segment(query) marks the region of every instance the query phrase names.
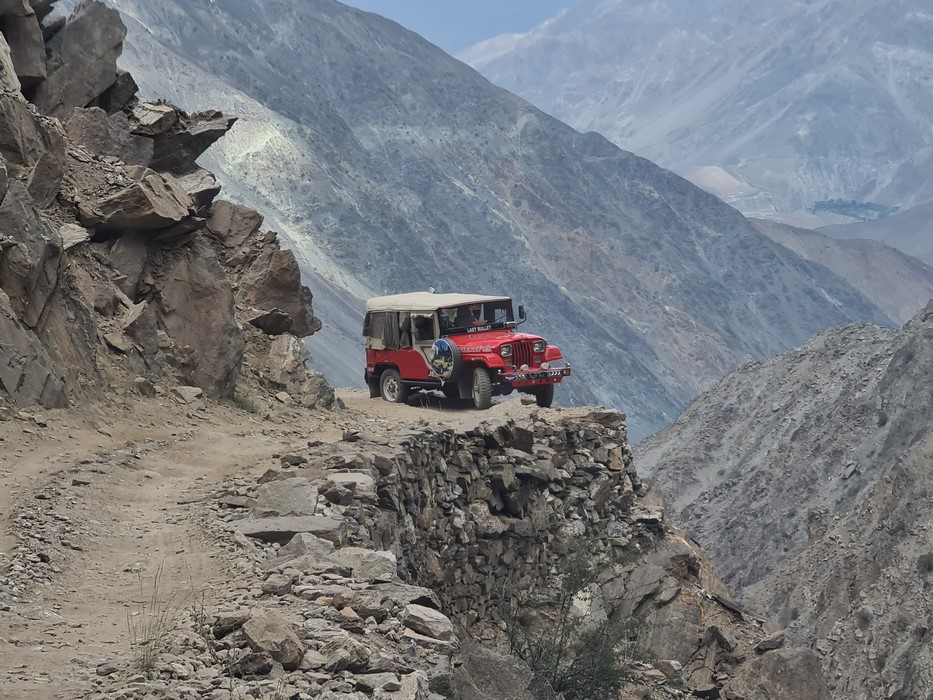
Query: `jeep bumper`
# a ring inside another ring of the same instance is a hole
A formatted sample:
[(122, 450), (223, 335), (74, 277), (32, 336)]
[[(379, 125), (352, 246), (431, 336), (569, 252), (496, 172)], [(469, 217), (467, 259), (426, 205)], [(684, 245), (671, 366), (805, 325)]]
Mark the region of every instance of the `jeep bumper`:
[(551, 362), (549, 367), (545, 369), (539, 367), (526, 370), (500, 370), (499, 378), (504, 383), (513, 388), (519, 389), (538, 385), (558, 383), (571, 374), (571, 368), (569, 364), (563, 361)]

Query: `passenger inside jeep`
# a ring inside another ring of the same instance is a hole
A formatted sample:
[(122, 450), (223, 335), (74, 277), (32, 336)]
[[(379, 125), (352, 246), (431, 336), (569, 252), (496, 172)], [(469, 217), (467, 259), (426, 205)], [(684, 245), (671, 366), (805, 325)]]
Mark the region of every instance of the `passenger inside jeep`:
[(434, 334), (433, 321), (430, 317), (416, 316), (414, 320), (415, 336), (416, 340), (421, 341), (433, 340)]
[(467, 327), (482, 324), (481, 313), (482, 308), (481, 304), (472, 304), (458, 307), (454, 325), (458, 327)]

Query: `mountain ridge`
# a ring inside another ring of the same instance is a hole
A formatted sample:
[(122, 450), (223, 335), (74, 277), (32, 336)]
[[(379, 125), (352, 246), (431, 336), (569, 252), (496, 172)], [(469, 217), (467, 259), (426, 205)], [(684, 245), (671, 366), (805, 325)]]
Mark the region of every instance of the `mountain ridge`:
[(721, 168), (737, 180), (730, 191), (741, 210), (760, 217), (806, 211), (816, 202), (838, 198), (876, 201), (905, 208), (930, 200), (929, 179), (917, 175), (929, 171), (931, 141), (928, 78), (933, 67), (933, 43), (927, 30), (933, 19), (923, 1), (902, 3), (885, 13), (873, 2), (766, 4), (737, 0), (698, 4), (680, 0), (647, 3), (591, 0), (576, 3), (559, 17), (513, 40), (511, 51), (503, 45), (510, 41), (502, 36), (460, 54), (491, 79), (581, 130), (598, 130), (620, 145), (704, 183), (700, 168)]

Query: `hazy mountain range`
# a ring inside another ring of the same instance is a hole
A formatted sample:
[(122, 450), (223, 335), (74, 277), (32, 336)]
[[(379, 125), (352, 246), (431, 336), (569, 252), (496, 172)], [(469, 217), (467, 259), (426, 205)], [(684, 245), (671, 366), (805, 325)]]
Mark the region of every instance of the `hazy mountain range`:
[(501, 36), (478, 45), (460, 56), (489, 78), (579, 129), (600, 131), (615, 143), (685, 175), (745, 211), (770, 216), (802, 214), (816, 202), (837, 199), (879, 202), (904, 209), (933, 199), (933, 10), (925, 0), (880, 3), (873, 0), (809, 0), (805, 2), (768, 3), (740, 0), (582, 0), (528, 34)]

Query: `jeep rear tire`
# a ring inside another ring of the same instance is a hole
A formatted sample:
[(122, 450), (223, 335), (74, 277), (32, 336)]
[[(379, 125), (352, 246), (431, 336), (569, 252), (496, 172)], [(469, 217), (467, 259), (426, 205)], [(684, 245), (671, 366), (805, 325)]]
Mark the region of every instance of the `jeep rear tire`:
[(458, 382), (454, 381), (448, 381), (442, 386), (442, 391), (446, 398), (451, 401), (456, 401), (460, 399), (460, 391)]
[(405, 403), (409, 395), (409, 388), (402, 381), (399, 372), (394, 369), (387, 369), (382, 374), (380, 380), (380, 392), (383, 399), (391, 403)]
[(538, 407), (546, 408), (550, 408), (553, 403), (555, 388), (555, 384), (549, 384), (538, 388), (535, 392), (536, 403)]
[(492, 405), (492, 386), (489, 374), (485, 367), (476, 367), (473, 372), (472, 393), (473, 402), (476, 409), (481, 410), (486, 410)]

